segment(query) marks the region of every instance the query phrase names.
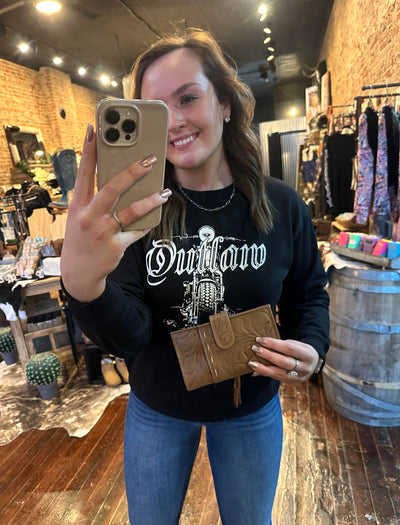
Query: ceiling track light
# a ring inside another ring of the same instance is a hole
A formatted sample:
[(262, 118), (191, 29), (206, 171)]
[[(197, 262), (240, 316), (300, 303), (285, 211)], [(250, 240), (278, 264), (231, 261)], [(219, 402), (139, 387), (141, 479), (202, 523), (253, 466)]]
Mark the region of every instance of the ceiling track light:
[(266, 58), (267, 62), (269, 62), (273, 60), (274, 60), (275, 56), (272, 54), (271, 54)]
[(29, 43), (25, 42), (21, 42), (18, 46), (19, 51), (24, 54), (29, 52), (31, 49)]
[(263, 43), (266, 44), (270, 43), (271, 42), (271, 38), (272, 37), (268, 36), (264, 39)]
[(259, 15), (260, 15), (260, 19), (262, 16), (266, 17), (267, 15), (267, 6), (265, 4), (261, 4), (258, 8), (257, 10)]
[(263, 30), (266, 34), (270, 35), (272, 32), (270, 27), (264, 27)]
[[(26, 54), (27, 53), (38, 53), (38, 46), (43, 47), (47, 47), (47, 50), (54, 54), (54, 50), (50, 49), (47, 45), (42, 42), (37, 42), (26, 35), (24, 35), (12, 30), (17, 36), (18, 41), (14, 44), (20, 53)], [(81, 77), (87, 74), (90, 69), (84, 65), (79, 66), (79, 60), (72, 56), (62, 53), (54, 56), (53, 55), (52, 62), (55, 66), (63, 66), (65, 60), (68, 64), (72, 61), (76, 63), (75, 75), (77, 74)], [(112, 78), (107, 75), (103, 74), (100, 82), (105, 86), (110, 86), (117, 89), (120, 84), (118, 80)], [(6, 9), (8, 11), (26, 3), (32, 3), (36, 8), (39, 2), (34, 2), (31, 0), (20, 0), (17, 1)], [(0, 36), (4, 36), (6, 29), (4, 25), (0, 23)], [(0, 16), (5, 10), (0, 8)], [(56, 3), (61, 7), (60, 1)]]
[(36, 2), (35, 1), (35, 6), (38, 11), (44, 14), (53, 14), (59, 11), (62, 7), (60, 2), (53, 0), (44, 0)]

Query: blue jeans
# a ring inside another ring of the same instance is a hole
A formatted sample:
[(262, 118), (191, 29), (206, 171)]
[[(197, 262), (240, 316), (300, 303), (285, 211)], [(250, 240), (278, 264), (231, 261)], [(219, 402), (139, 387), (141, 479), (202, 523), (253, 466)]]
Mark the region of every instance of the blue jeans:
[(164, 415), (146, 406), (131, 393), (129, 399), (125, 422), (124, 455), (125, 481), (130, 521), (131, 525), (177, 525), (199, 444), (202, 425), (206, 428), (207, 447), (220, 514), (223, 525), (271, 525), (271, 514), (278, 478), (282, 446), (282, 415), (279, 396), (275, 396), (266, 406), (251, 414), (238, 418), (222, 421), (202, 423), (178, 419)]

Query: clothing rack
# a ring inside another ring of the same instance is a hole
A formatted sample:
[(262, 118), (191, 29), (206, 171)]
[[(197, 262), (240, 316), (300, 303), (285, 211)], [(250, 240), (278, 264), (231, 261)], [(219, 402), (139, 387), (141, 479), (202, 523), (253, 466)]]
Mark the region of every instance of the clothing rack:
[(343, 105), (334, 105), (330, 106), (332, 110), (333, 109), (344, 108), (350, 107), (352, 107), (355, 105), (353, 104), (347, 104)]
[(400, 86), (400, 83), (385, 83), (387, 84), (382, 84), (372, 85), (362, 86), (361, 90), (364, 91), (366, 90), (379, 89), (387, 88), (396, 87)]
[[(400, 92), (389, 93), (387, 91), (386, 93), (372, 94), (357, 96), (354, 99), (356, 103), (356, 132), (358, 136), (358, 124), (359, 118), (361, 114), (362, 106), (363, 101), (367, 99), (378, 98), (383, 98), (400, 97)], [(391, 84), (384, 84), (372, 86), (364, 86), (361, 88), (362, 90), (383, 88), (390, 87), (395, 87), (400, 86), (400, 83), (393, 83)]]

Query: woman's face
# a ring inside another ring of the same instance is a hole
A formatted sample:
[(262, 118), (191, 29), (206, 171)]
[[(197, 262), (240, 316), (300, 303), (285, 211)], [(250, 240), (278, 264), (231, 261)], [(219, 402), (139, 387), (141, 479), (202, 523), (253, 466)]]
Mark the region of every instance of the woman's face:
[(200, 60), (196, 54), (187, 49), (183, 48), (171, 52), (159, 58), (148, 67), (143, 78), (141, 93), (141, 99), (155, 99), (164, 101), (168, 106), (170, 115), (169, 120), (167, 151), (167, 159), (174, 165), (177, 174), (182, 170), (205, 168), (213, 165), (214, 160), (218, 163), (224, 156), (222, 138), (224, 118), (230, 114), (229, 104), (221, 104), (217, 97), (213, 86), (204, 73)]

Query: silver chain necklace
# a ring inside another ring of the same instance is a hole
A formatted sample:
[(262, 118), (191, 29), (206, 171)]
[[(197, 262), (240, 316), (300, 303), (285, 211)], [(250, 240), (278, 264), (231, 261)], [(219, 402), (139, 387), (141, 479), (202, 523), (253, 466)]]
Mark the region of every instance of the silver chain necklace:
[(233, 198), (235, 194), (235, 185), (233, 185), (232, 191), (227, 201), (222, 205), (215, 208), (207, 208), (199, 204), (192, 200), (189, 196), (183, 189), (179, 184), (178, 188), (184, 197), (192, 204), (196, 207), (204, 211), (209, 212), (216, 212), (221, 210), (225, 208), (229, 205)]

